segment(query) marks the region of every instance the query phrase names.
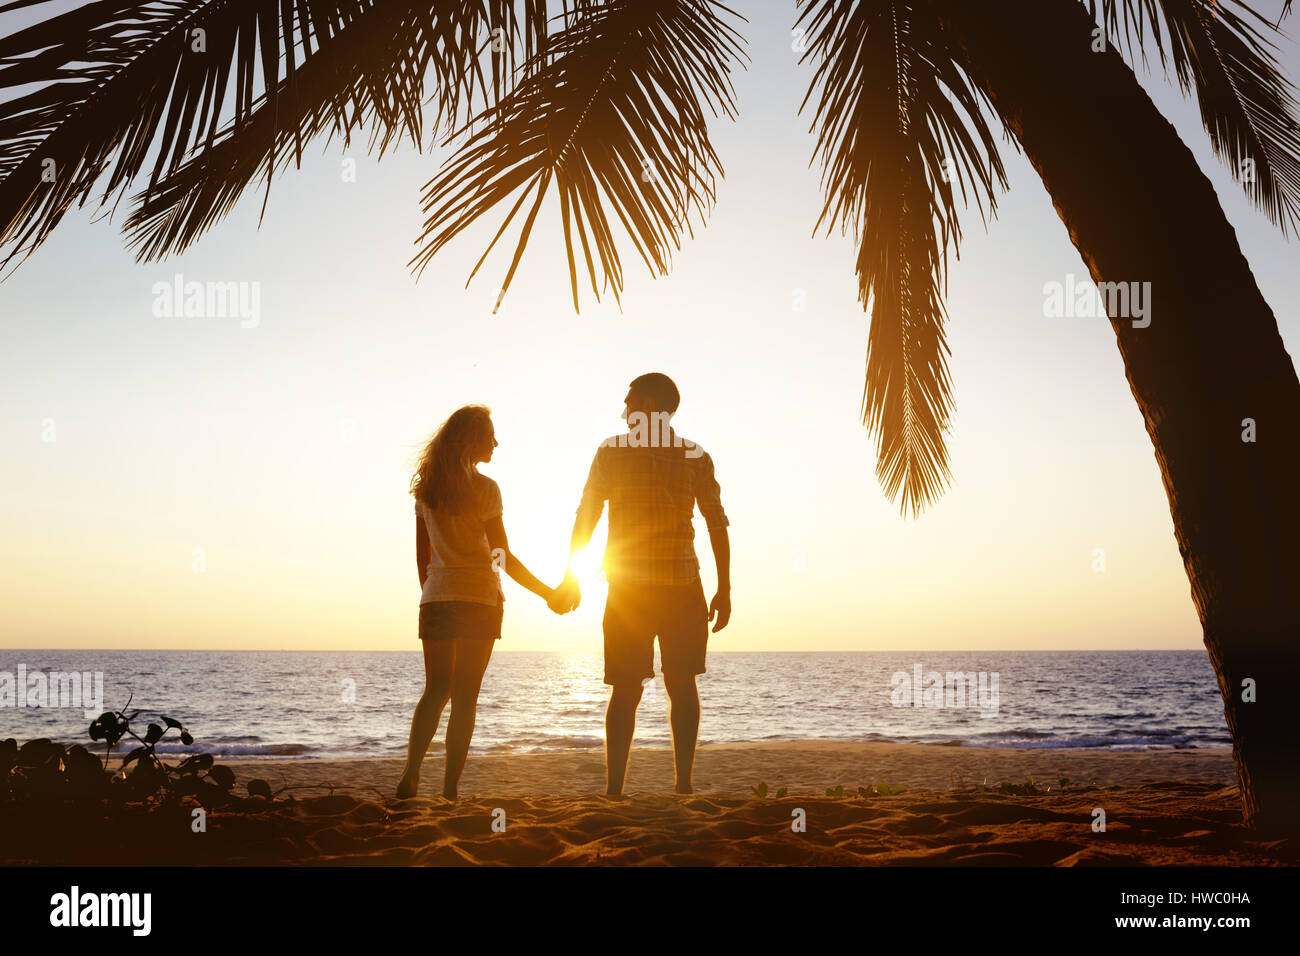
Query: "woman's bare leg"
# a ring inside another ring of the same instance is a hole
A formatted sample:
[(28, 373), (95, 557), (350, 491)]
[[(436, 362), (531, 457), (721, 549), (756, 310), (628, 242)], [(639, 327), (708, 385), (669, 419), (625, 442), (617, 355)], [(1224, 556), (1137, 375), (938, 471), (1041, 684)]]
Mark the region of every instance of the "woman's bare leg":
[(475, 723), (477, 700), (482, 680), (496, 640), (470, 639), (457, 639), (451, 685), (451, 708), (447, 732), (445, 776), (443, 794), (448, 799), (456, 800), (458, 784), (465, 762)]
[(436, 732), (440, 716), (451, 694), (451, 680), (455, 659), (455, 641), (423, 640), (426, 683), (424, 691), (415, 709), (410, 731), (407, 760), (397, 790), (398, 799), (416, 796), (418, 789), (422, 761)]

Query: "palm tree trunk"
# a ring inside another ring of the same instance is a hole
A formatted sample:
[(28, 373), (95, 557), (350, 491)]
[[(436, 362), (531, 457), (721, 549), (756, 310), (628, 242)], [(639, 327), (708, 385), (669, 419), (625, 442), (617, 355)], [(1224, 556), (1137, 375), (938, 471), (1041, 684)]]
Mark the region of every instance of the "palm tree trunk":
[[(1114, 48), (1094, 53), (1093, 20), (1078, 0), (935, 0), (946, 28), (964, 51), (972, 78), (988, 91), (1039, 174), (1095, 282), (1151, 282), (1150, 325), (1136, 328), (1131, 318), (1111, 317), (1131, 389), (1145, 420), (1168, 496), (1175, 532), (1225, 707), (1247, 824), (1264, 830), (1300, 832), (1300, 515), (1295, 485), (1300, 445), (1300, 385), (1271, 310), (1265, 302), (1209, 181)], [(1254, 419), (1257, 441), (1245, 441), (1246, 419)]]

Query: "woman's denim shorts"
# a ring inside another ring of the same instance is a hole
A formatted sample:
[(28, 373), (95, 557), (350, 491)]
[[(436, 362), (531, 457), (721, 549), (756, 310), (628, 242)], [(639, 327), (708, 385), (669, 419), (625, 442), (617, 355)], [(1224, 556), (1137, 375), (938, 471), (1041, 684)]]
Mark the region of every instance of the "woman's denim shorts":
[(432, 601), (419, 606), (419, 636), (421, 640), (451, 640), (458, 639), (492, 640), (500, 638), (503, 618), (503, 604), (499, 603), (495, 606), (463, 601)]

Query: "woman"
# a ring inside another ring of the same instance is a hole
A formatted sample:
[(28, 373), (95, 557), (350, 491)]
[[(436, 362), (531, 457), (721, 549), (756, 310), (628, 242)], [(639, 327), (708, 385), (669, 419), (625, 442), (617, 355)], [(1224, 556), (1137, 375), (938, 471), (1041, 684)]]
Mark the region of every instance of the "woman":
[(542, 583), (510, 552), (502, 520), (502, 499), (497, 483), (477, 471), (477, 463), (491, 461), (496, 441), (488, 407), (473, 405), (460, 408), (441, 425), (424, 450), (409, 488), (415, 498), (417, 565), (422, 588), (418, 631), (423, 645), (426, 685), (412, 719), (407, 762), (397, 789), (398, 799), (416, 796), (422, 762), (447, 702), (451, 704), (446, 740), (446, 761), (443, 796), (454, 801), (474, 727), (477, 696), (496, 639), (500, 639), (504, 599), (497, 571), (501, 567), (519, 584), (545, 599), (558, 612), (562, 611), (554, 590)]

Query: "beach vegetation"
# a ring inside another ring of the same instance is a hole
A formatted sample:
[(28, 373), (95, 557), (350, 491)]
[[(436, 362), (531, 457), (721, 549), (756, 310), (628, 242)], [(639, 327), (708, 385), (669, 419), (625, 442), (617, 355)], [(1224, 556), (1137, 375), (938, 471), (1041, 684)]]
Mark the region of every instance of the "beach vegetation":
[[(64, 745), (42, 737), (19, 745), (13, 737), (0, 742), (0, 801), (83, 802), (106, 800), (114, 802), (176, 803), (188, 796), (206, 807), (230, 804), (236, 779), (232, 769), (216, 763), (212, 753), (191, 753), (169, 763), (157, 751), (172, 732), (183, 746), (191, 746), (195, 739), (182, 722), (172, 717), (137, 709), (128, 711), (130, 699), (122, 710), (102, 712), (88, 727), (89, 740), (105, 747), (102, 759), (82, 744)], [(116, 767), (109, 767), (111, 755), (125, 743), (136, 743)]]

